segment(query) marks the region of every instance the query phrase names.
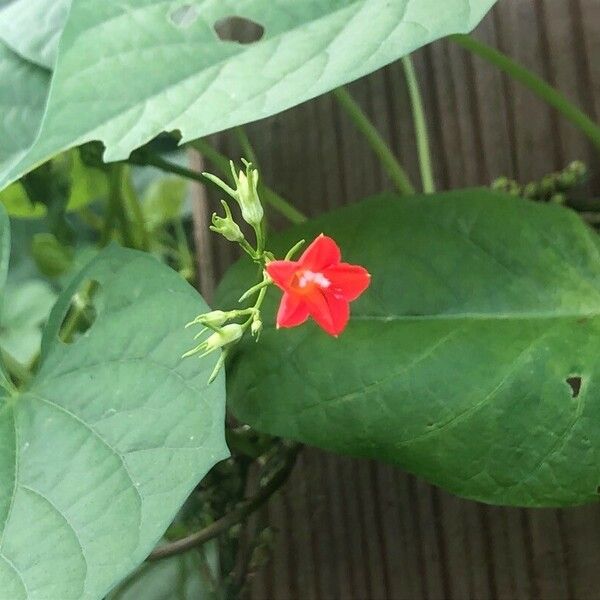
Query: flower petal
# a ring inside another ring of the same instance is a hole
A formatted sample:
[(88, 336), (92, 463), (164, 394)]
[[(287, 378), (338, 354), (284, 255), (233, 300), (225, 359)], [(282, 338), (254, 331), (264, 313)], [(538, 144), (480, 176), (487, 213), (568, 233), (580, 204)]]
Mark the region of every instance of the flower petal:
[(269, 276), (278, 287), (285, 291), (289, 289), (291, 282), (298, 267), (298, 263), (294, 261), (277, 260), (267, 263), (265, 268)]
[(366, 269), (358, 265), (353, 265), (346, 263), (340, 263), (323, 270), (324, 277), (331, 282), (331, 291), (340, 294), (348, 301), (352, 301), (359, 297), (369, 286), (371, 277)]
[(322, 234), (316, 238), (304, 252), (298, 261), (299, 265), (314, 272), (318, 272), (328, 267), (339, 263), (341, 259), (341, 252), (334, 240)]
[(344, 298), (338, 297), (332, 294), (324, 293), (320, 290), (315, 290), (315, 293), (305, 295), (305, 301), (308, 306), (310, 314), (320, 327), (324, 329), (329, 334), (337, 337), (345, 328), (349, 319), (349, 304)]
[(309, 315), (308, 307), (301, 297), (288, 293), (284, 293), (280, 304), (277, 316), (277, 327), (287, 328), (297, 326), (305, 322)]

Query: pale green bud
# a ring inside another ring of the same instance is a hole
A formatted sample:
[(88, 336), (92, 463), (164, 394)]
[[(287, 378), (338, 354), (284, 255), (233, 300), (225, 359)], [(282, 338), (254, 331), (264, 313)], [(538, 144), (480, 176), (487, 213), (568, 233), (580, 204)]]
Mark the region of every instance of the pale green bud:
[(264, 216), (263, 208), (259, 198), (258, 189), (259, 174), (257, 170), (253, 168), (251, 163), (244, 161), (246, 166), (246, 171), (240, 171), (236, 176), (234, 164), (231, 163), (232, 174), (236, 183), (236, 199), (240, 207), (244, 220), (255, 228), (260, 226)]
[(233, 323), (226, 325), (217, 331), (216, 331), (203, 342), (183, 355), (184, 358), (200, 352), (202, 357), (222, 347), (237, 341), (242, 337), (244, 330), (241, 324)]
[(251, 335), (258, 338), (263, 328), (263, 324), (259, 317), (257, 318), (252, 321), (251, 326)]
[(220, 217), (214, 212), (212, 216), (212, 221), (213, 225), (209, 226), (211, 230), (224, 236), (228, 240), (232, 242), (240, 242), (244, 240), (244, 236), (240, 228), (233, 219), (230, 209), (226, 202), (223, 200), (221, 201), (225, 211), (225, 217)]

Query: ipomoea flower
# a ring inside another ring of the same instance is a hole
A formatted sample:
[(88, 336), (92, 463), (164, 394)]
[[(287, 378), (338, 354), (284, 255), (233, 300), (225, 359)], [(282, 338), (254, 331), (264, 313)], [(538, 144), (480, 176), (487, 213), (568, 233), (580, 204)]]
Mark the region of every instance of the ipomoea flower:
[(327, 333), (333, 336), (339, 335), (347, 325), (350, 313), (349, 304), (364, 292), (370, 282), (370, 275), (363, 267), (341, 262), (341, 252), (334, 240), (321, 233), (312, 243), (297, 261), (285, 260), (270, 261), (265, 267), (270, 278), (284, 292), (277, 316), (277, 327), (293, 327), (304, 323), (310, 315)]

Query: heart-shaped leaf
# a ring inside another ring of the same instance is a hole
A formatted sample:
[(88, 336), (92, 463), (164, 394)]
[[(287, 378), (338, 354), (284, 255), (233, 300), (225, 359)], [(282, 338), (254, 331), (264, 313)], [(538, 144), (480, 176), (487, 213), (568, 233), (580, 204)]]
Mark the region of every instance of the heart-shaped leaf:
[[(438, 38), (454, 33), (471, 31), (496, 0), (393, 0), (326, 0), (318, 2), (257, 0), (233, 1), (194, 0), (178, 3), (162, 0), (74, 0), (62, 36), (47, 109), (36, 141), (23, 159), (4, 170), (0, 189), (62, 150), (92, 140), (101, 140), (106, 146), (105, 160), (119, 160), (163, 131), (179, 130), (184, 141), (277, 113), (366, 74)], [(245, 44), (218, 37), (236, 23), (232, 17), (259, 25), (265, 32), (257, 42)]]
[[(112, 246), (100, 254), (75, 279), (58, 300), (44, 332), (40, 369), (27, 388), (0, 396), (0, 594), (9, 599), (99, 599), (141, 562), (159, 539), (189, 493), (211, 466), (228, 455), (224, 440), (224, 378), (207, 387), (207, 380), (215, 359), (190, 361), (179, 359), (191, 343), (183, 328), (186, 321), (207, 308), (197, 293), (176, 274), (150, 256)], [(59, 331), (74, 293), (89, 280), (97, 282), (94, 304), (97, 316), (91, 328), (69, 345), (59, 340)]]
[[(530, 505), (569, 505), (597, 500), (600, 475), (600, 246), (597, 235), (573, 213), (555, 205), (539, 205), (481, 189), (405, 199), (385, 196), (343, 209), (288, 232), (273, 242), (280, 255), (298, 240), (324, 232), (338, 240), (345, 260), (366, 266), (372, 275), (372, 287), (354, 304), (349, 328), (336, 340), (310, 324), (291, 330), (266, 329), (259, 343), (242, 343), (228, 368), (228, 393), (235, 416), (261, 430), (343, 453), (391, 461), (459, 495), (500, 504)], [(256, 275), (254, 269), (241, 264), (234, 267), (221, 286), (217, 306), (229, 308)], [(273, 324), (278, 292), (270, 291), (264, 322)]]

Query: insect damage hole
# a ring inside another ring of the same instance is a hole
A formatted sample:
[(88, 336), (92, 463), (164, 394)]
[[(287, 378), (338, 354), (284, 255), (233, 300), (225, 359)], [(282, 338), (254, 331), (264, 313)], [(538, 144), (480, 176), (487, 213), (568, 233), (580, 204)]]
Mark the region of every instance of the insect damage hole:
[(182, 29), (187, 28), (194, 24), (200, 15), (196, 6), (192, 4), (186, 3), (175, 8), (170, 12), (168, 17), (170, 22), (177, 27)]
[(264, 35), (265, 30), (263, 26), (249, 19), (237, 16), (229, 16), (217, 21), (214, 25), (214, 29), (220, 40), (234, 42), (245, 45), (251, 44), (259, 41)]
[(571, 390), (572, 397), (577, 398), (580, 392), (582, 384), (582, 380), (581, 376), (568, 376), (565, 381), (569, 386)]
[(85, 280), (80, 284), (78, 289), (73, 295), (69, 306), (59, 329), (58, 337), (63, 343), (70, 344), (74, 342), (87, 332), (92, 326), (97, 319), (98, 313), (95, 304), (97, 302), (101, 286), (96, 280)]

